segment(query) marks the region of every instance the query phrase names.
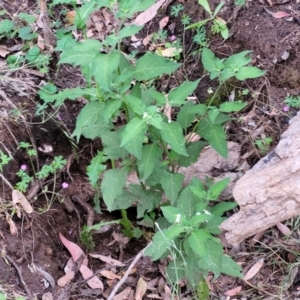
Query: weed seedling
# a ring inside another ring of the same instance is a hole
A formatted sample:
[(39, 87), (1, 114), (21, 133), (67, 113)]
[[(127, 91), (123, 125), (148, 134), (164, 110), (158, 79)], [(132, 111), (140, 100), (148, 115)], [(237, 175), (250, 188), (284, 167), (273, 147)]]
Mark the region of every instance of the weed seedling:
[(259, 139), (255, 140), (255, 144), (258, 148), (260, 153), (263, 155), (265, 155), (268, 151), (272, 142), (273, 142), (273, 139), (270, 137), (266, 137), (262, 139)]

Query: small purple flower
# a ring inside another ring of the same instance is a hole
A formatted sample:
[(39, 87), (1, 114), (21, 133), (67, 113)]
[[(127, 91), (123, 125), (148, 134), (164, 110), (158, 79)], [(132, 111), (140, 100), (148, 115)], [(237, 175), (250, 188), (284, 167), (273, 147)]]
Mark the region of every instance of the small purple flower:
[(58, 113), (57, 118), (58, 120), (62, 120), (59, 114)]
[(21, 165), (20, 169), (21, 167), (21, 170), (25, 171), (27, 168), (28, 167), (24, 164), (22, 165)]
[(288, 112), (290, 108), (288, 105), (284, 105), (283, 107), (283, 111)]
[(64, 183), (63, 181), (62, 186), (63, 189), (68, 188), (69, 184), (65, 182)]
[(169, 40), (172, 41), (176, 40), (177, 37), (174, 35), (173, 35), (169, 37)]

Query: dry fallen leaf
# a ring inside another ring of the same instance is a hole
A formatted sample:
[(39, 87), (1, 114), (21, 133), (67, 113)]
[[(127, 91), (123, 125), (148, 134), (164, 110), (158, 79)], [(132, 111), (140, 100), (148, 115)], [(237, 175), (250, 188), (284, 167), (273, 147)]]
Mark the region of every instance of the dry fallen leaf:
[(195, 142), (201, 139), (201, 137), (197, 134), (193, 132), (189, 133), (189, 134), (185, 136), (185, 140), (191, 142)]
[(179, 49), (175, 47), (169, 47), (171, 48), (162, 49), (158, 49), (156, 50), (156, 54), (166, 57), (173, 57), (181, 53), (182, 51), (181, 47), (180, 49)]
[(255, 234), (255, 235), (251, 240), (249, 244), (250, 247), (253, 247), (259, 240), (260, 242), (260, 240), (264, 235), (266, 231), (266, 230), (259, 232)]
[(131, 25), (138, 25), (138, 26), (146, 24), (148, 22), (154, 18), (157, 13), (157, 11), (162, 5), (166, 0), (160, 0), (155, 3), (149, 8), (137, 16), (133, 22), (132, 21)]
[(137, 283), (137, 285), (135, 295), (135, 300), (142, 300), (143, 297), (146, 292), (147, 288), (147, 284), (145, 280), (141, 277), (140, 277)]
[(241, 292), (242, 288), (242, 286), (239, 286), (232, 289), (228, 290), (223, 294), (226, 296), (234, 296)]
[(173, 121), (172, 120), (171, 113), (172, 115), (172, 108), (170, 104), (168, 103), (166, 103), (163, 113), (167, 116), (169, 122)]
[(278, 229), (283, 235), (287, 235), (288, 236), (292, 234), (292, 231), (285, 225), (281, 223), (277, 223), (276, 225)]
[[(87, 281), (87, 284), (93, 289), (101, 289), (103, 292), (104, 288), (102, 281), (96, 276), (93, 277)], [(82, 264), (79, 270), (83, 277), (85, 279), (89, 278), (93, 275), (94, 275), (93, 271), (88, 268), (87, 266), (83, 265)]]
[(76, 11), (70, 11), (66, 13), (66, 18), (69, 24), (73, 25), (74, 23), (74, 22), (76, 15)]
[(114, 232), (113, 231), (112, 235), (115, 240), (116, 241), (120, 244), (122, 245), (126, 245), (130, 240), (130, 238), (126, 237), (122, 234)]
[(120, 280), (121, 278), (122, 277), (115, 274), (111, 271), (107, 270), (104, 270), (100, 272), (100, 274), (108, 279), (113, 279), (111, 280), (115, 279), (119, 279)]
[(7, 48), (8, 47), (4, 45), (0, 45), (0, 56), (4, 58), (6, 57), (6, 55), (10, 53)]
[(273, 17), (278, 18), (282, 18), (290, 16), (291, 15), (283, 11), (279, 11), (277, 12), (272, 14)]
[(246, 275), (245, 274), (244, 280), (247, 281), (253, 278), (260, 270), (264, 264), (264, 259), (261, 259), (253, 265), (249, 270)]
[(123, 291), (118, 294), (114, 296), (114, 300), (133, 300), (134, 298), (134, 294), (133, 290), (129, 287), (128, 287), (123, 290)]
[(12, 220), (10, 215), (7, 214), (6, 217), (6, 219), (9, 225), (11, 235), (13, 236), (18, 235), (18, 231), (14, 221)]
[(104, 262), (105, 262), (110, 265), (113, 266), (119, 267), (124, 266), (124, 264), (118, 260), (114, 259), (109, 256), (106, 256), (98, 254), (89, 254), (91, 257), (100, 259), (101, 260)]
[(169, 17), (167, 16), (165, 17), (159, 21), (159, 28), (160, 30), (164, 28), (168, 23), (169, 21)]
[(17, 190), (13, 190), (12, 193), (12, 200), (14, 205), (15, 205), (19, 203), (26, 212), (30, 214), (31, 213), (33, 212), (33, 209), (31, 205), (28, 201), (24, 194), (21, 192)]
[(147, 46), (150, 42), (152, 40), (153, 34), (151, 34), (147, 36), (143, 39), (142, 44), (145, 46)]
[(39, 33), (37, 40), (38, 40), (37, 44), (40, 49), (43, 50), (45, 49), (44, 39)]
[(68, 271), (64, 276), (58, 279), (57, 284), (59, 287), (63, 287), (67, 284), (73, 279), (75, 275), (74, 271)]

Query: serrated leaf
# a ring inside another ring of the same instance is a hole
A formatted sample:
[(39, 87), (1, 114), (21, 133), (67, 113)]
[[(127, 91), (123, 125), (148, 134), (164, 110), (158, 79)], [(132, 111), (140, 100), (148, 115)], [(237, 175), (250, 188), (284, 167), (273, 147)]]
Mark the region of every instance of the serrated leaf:
[(247, 55), (253, 51), (247, 50), (236, 54), (234, 54), (227, 58), (224, 62), (224, 68), (227, 69), (233, 68), (234, 69), (238, 69), (251, 62), (251, 57)]
[(85, 27), (86, 23), (87, 20), (92, 12), (95, 11), (96, 4), (95, 1), (91, 0), (93, 1), (83, 2), (80, 8), (78, 9), (77, 10), (76, 15), (74, 21), (74, 25), (78, 28), (82, 29)]
[(197, 87), (199, 83), (200, 79), (193, 82), (186, 81), (184, 82), (178, 87), (170, 91), (168, 95), (168, 100), (171, 106), (176, 107), (178, 107), (184, 104), (186, 100), (186, 99)]
[(208, 250), (205, 246), (206, 243), (208, 239), (211, 239), (212, 237), (207, 231), (203, 230), (196, 230), (192, 231), (188, 238), (188, 242), (190, 246), (195, 253), (201, 257), (203, 257), (207, 256), (208, 252)]
[(116, 51), (106, 54), (100, 53), (93, 59), (92, 63), (93, 67), (92, 68), (92, 72), (99, 87), (105, 90), (106, 91), (111, 91), (111, 86), (114, 75), (113, 73), (118, 67), (120, 59), (120, 53)]
[(100, 175), (106, 168), (107, 167), (104, 163), (107, 161), (107, 157), (105, 156), (103, 152), (98, 151), (97, 155), (93, 158), (87, 168), (87, 173), (89, 180), (89, 181), (93, 188), (96, 188)]
[[(213, 52), (209, 49), (207, 48), (203, 48), (202, 53), (202, 63), (205, 69), (209, 72), (218, 71), (216, 75), (214, 76), (213, 77), (215, 78), (219, 72), (223, 67), (223, 62), (215, 56)], [(213, 79), (211, 75), (209, 79)]]
[(235, 202), (222, 202), (224, 203), (219, 203), (215, 205), (210, 209), (210, 213), (213, 215), (221, 216), (225, 213), (224, 212), (231, 210), (237, 206), (237, 203)]
[(221, 274), (222, 268), (222, 264), (223, 248), (221, 244), (213, 240), (207, 240), (204, 246), (205, 247), (207, 248), (207, 255), (203, 256), (198, 263), (199, 267), (206, 270), (213, 272), (215, 276), (214, 275), (215, 280)]
[(114, 169), (106, 171), (104, 175), (103, 179), (101, 183), (101, 189), (103, 197), (103, 199), (109, 211), (111, 211), (114, 206), (114, 201), (115, 201), (117, 197), (121, 195), (124, 187), (125, 187), (128, 173), (128, 169), (127, 168), (123, 168), (121, 169)]
[(143, 144), (145, 139), (145, 137), (147, 130), (147, 125), (139, 134), (135, 136), (128, 142), (124, 145), (124, 148), (130, 153), (136, 157), (136, 158), (141, 159), (142, 153)]
[(162, 206), (161, 209), (165, 218), (166, 218), (169, 223), (173, 224), (179, 217), (179, 219), (181, 218), (177, 215), (184, 216), (184, 212), (180, 209), (176, 207), (172, 206)]
[(15, 27), (15, 23), (13, 21), (6, 19), (7, 20), (2, 20), (0, 23), (0, 34), (4, 33), (8, 33), (9, 32)]
[(133, 118), (133, 120), (132, 118), (126, 126), (124, 131), (122, 135), (121, 147), (125, 145), (127, 143), (131, 141), (131, 140), (139, 135), (144, 137), (147, 130), (147, 126), (146, 121), (145, 119), (141, 119), (137, 117)]
[(118, 35), (119, 38), (122, 39), (126, 37), (130, 37), (134, 35), (140, 31), (143, 27), (144, 26), (128, 25), (130, 26), (126, 26), (121, 29)]
[(133, 112), (139, 115), (141, 115), (145, 112), (146, 108), (146, 106), (142, 101), (142, 100), (131, 95), (125, 95), (124, 99), (127, 104)]
[(179, 196), (176, 206), (183, 211), (186, 216), (190, 217), (196, 214), (196, 205), (199, 201), (199, 200), (194, 194), (191, 190), (190, 187), (193, 183), (190, 183), (188, 186), (183, 189)]
[(161, 201), (161, 193), (157, 192), (153, 190), (142, 190), (142, 193), (140, 197), (139, 196), (139, 200), (137, 203), (137, 217), (138, 219), (144, 217), (145, 213), (148, 212), (152, 212), (155, 208), (159, 207), (159, 205)]
[(162, 257), (167, 250), (170, 246), (169, 242), (173, 240), (183, 232), (185, 231), (184, 226), (180, 225), (174, 225), (166, 229), (164, 229), (157, 232), (155, 234), (153, 237), (152, 242), (145, 250), (144, 255), (146, 256), (150, 256), (152, 260), (156, 260)]
[(224, 125), (227, 122), (232, 120), (232, 118), (227, 115), (223, 113), (219, 113), (215, 119), (214, 122), (214, 124)]
[(178, 197), (179, 191), (181, 190), (184, 177), (183, 174), (179, 173), (175, 174), (173, 173), (168, 173), (162, 178), (161, 183), (161, 184), (165, 192), (167, 197), (170, 201), (173, 205), (174, 204)]
[(246, 79), (248, 79), (260, 77), (266, 74), (266, 71), (262, 70), (261, 70), (256, 67), (248, 66), (250, 67), (244, 67), (240, 68), (238, 72), (235, 75), (235, 76), (238, 80), (243, 81)]
[(233, 259), (226, 255), (223, 255), (222, 258), (222, 268), (221, 272), (228, 275), (240, 278), (243, 278), (241, 266), (234, 261)]
[(60, 56), (59, 64), (66, 63), (68, 63), (74, 66), (80, 65), (82, 66), (89, 65), (93, 60), (99, 53), (99, 49), (101, 48), (101, 43), (97, 40), (91, 39), (87, 39), (82, 42), (75, 45), (62, 52)]
[(186, 151), (184, 138), (181, 125), (177, 122), (172, 122), (170, 123), (166, 123), (163, 130), (161, 130), (161, 135), (164, 141), (169, 144), (174, 151), (184, 156), (188, 156), (188, 154)]
[(143, 181), (147, 179), (152, 173), (155, 167), (156, 167), (160, 160), (162, 155), (162, 149), (156, 144), (154, 143), (149, 145), (145, 145), (142, 150), (142, 156), (140, 161), (138, 161), (138, 168), (140, 176), (140, 180)]
[(207, 142), (201, 141), (195, 141), (197, 142), (192, 142), (187, 144), (186, 146), (186, 150), (189, 156), (187, 157), (183, 156), (179, 156), (178, 160), (178, 164), (179, 166), (188, 167), (192, 164), (198, 161), (200, 153), (205, 146), (207, 146)]
[(225, 158), (227, 158), (228, 152), (226, 139), (226, 135), (221, 125), (213, 124), (212, 124), (208, 118), (203, 118), (199, 123), (198, 129), (197, 132), (200, 136), (206, 139), (210, 144), (219, 154)]
[(77, 143), (78, 143), (84, 127), (92, 125), (96, 123), (101, 116), (101, 112), (103, 108), (103, 103), (95, 102), (91, 102), (85, 105), (85, 106), (80, 112), (77, 118), (76, 123), (76, 127), (73, 133), (72, 132), (72, 137), (76, 137)]
[(106, 101), (103, 108), (103, 117), (105, 121), (105, 122), (109, 123), (114, 115), (119, 109), (122, 103), (121, 100), (117, 99), (110, 99)]
[(94, 124), (88, 125), (82, 128), (82, 130), (81, 135), (89, 139), (94, 139), (97, 137), (102, 138), (103, 135), (107, 133), (110, 133), (110, 131), (113, 127), (114, 126), (110, 123), (108, 124), (102, 119), (104, 118), (99, 118)]
[(211, 234), (220, 234), (221, 232), (219, 226), (226, 218), (221, 217), (216, 215), (213, 215), (212, 219), (207, 222), (208, 223), (203, 223), (201, 226), (201, 228), (208, 230)]
[(187, 101), (181, 108), (178, 114), (177, 115), (177, 121), (180, 123), (184, 130), (188, 128), (195, 119), (196, 115), (196, 113), (190, 113), (191, 109), (194, 105), (192, 101)]
[(207, 221), (211, 219), (213, 217), (209, 214), (205, 214), (203, 213), (204, 214), (199, 214), (192, 216), (189, 222), (190, 226), (194, 228), (196, 228), (202, 223)]
[(113, 159), (113, 160), (117, 159), (124, 158), (127, 152), (124, 147), (120, 147), (120, 136), (119, 132), (113, 132), (109, 131), (111, 132), (106, 132), (101, 136), (101, 140), (104, 147), (103, 150), (105, 154), (109, 159)]
[(211, 186), (209, 190), (210, 191), (209, 195), (210, 194), (209, 200), (214, 200), (218, 199), (218, 198), (223, 190), (226, 188), (230, 180), (230, 178), (226, 178), (217, 182)]
[(228, 113), (233, 112), (237, 112), (246, 107), (247, 105), (247, 103), (241, 102), (225, 102), (221, 104), (219, 108), (219, 111)]
[(154, 54), (148, 53), (144, 55), (139, 59), (138, 60), (136, 64), (136, 71), (135, 75), (136, 79), (140, 81), (144, 80), (148, 80), (159, 76), (163, 74), (169, 74), (176, 70), (181, 65), (165, 58)]

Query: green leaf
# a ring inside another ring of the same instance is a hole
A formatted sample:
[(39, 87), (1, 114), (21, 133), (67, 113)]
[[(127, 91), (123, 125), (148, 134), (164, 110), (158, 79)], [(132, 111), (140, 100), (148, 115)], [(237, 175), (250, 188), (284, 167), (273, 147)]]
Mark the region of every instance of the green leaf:
[(142, 190), (142, 193), (140, 197), (139, 196), (139, 200), (137, 203), (137, 217), (138, 219), (144, 217), (145, 213), (147, 212), (151, 212), (155, 209), (160, 206), (161, 198), (161, 193), (157, 192), (153, 190)]
[(226, 178), (224, 179), (219, 181), (211, 186), (209, 190), (210, 194), (209, 200), (214, 200), (218, 199), (218, 198), (223, 190), (226, 188), (230, 180), (230, 178)]
[(15, 24), (13, 21), (6, 19), (7, 20), (2, 20), (0, 23), (0, 34), (5, 33), (9, 33), (14, 28)]
[(244, 66), (245, 65), (251, 62), (251, 57), (247, 55), (253, 51), (247, 50), (236, 54), (232, 55), (225, 60), (224, 63), (224, 67), (225, 69), (229, 69), (231, 68), (237, 70)]
[(192, 108), (194, 105), (192, 101), (187, 101), (180, 109), (179, 113), (177, 115), (177, 121), (180, 123), (184, 130), (186, 130), (192, 123), (195, 119), (196, 115), (196, 113), (192, 113), (190, 112)]
[(176, 206), (183, 211), (184, 211), (184, 215), (185, 215), (188, 217), (195, 215), (196, 211), (196, 205), (199, 201), (198, 197), (196, 197), (190, 188), (192, 186), (197, 183), (194, 181), (192, 181), (189, 185), (184, 188), (180, 194)]
[(166, 123), (163, 130), (161, 130), (161, 135), (164, 142), (168, 143), (175, 152), (184, 156), (188, 156), (188, 154), (186, 151), (184, 138), (181, 125), (177, 122), (172, 122), (170, 123)]
[(170, 262), (169, 262), (167, 267), (166, 269), (166, 273), (167, 277), (170, 282), (175, 284), (179, 282), (180, 280), (185, 278), (187, 266), (186, 267), (186, 262), (180, 257), (175, 257), (177, 258)]
[(152, 173), (154, 169), (157, 165), (162, 157), (162, 149), (155, 143), (153, 143), (149, 145), (145, 145), (142, 150), (142, 156), (140, 161), (138, 161), (138, 168), (140, 176), (140, 180), (143, 181), (147, 179)]
[(102, 151), (98, 151), (97, 155), (93, 158), (87, 168), (87, 173), (89, 180), (90, 183), (94, 189), (96, 188), (100, 175), (106, 168), (107, 166), (104, 164), (107, 160), (107, 158)]
[(200, 81), (200, 79), (193, 82), (186, 81), (184, 82), (178, 87), (170, 91), (168, 95), (168, 100), (171, 106), (176, 107), (178, 107), (184, 104), (186, 100), (186, 99), (197, 87)]
[(208, 239), (212, 239), (212, 237), (210, 233), (208, 231), (204, 230), (193, 230), (187, 239), (190, 246), (195, 253), (201, 257), (204, 257), (208, 255), (208, 250), (206, 246), (204, 245), (206, 244)]
[(124, 168), (120, 169), (115, 169), (109, 170), (104, 173), (104, 175), (103, 179), (101, 183), (101, 189), (103, 197), (103, 199), (106, 205), (108, 210), (111, 211), (114, 205), (114, 200), (115, 202), (116, 198), (122, 194), (122, 191), (126, 184), (126, 181), (128, 173), (128, 169), (127, 168)]
[(207, 196), (207, 194), (206, 190), (202, 187), (191, 186), (190, 188), (194, 195), (198, 197), (198, 202), (200, 198), (201, 201), (202, 200), (206, 200)]
[(77, 118), (76, 123), (76, 127), (73, 133), (72, 132), (72, 137), (76, 137), (77, 143), (78, 143), (83, 130), (86, 127), (94, 124), (98, 121), (101, 116), (101, 113), (103, 109), (103, 103), (95, 102), (91, 102), (85, 105), (85, 106), (80, 112)]
[(232, 120), (232, 118), (231, 118), (227, 115), (223, 113), (219, 113), (215, 119), (214, 122), (214, 124), (224, 125), (227, 122)]
[(103, 89), (106, 91), (111, 91), (111, 86), (114, 75), (113, 73), (118, 67), (120, 59), (120, 55), (118, 51), (114, 51), (107, 54), (99, 53), (98, 54), (92, 61), (93, 66), (92, 68), (92, 72), (94, 76), (96, 81), (101, 89)]
[(188, 167), (192, 164), (198, 161), (200, 153), (205, 146), (207, 146), (207, 142), (201, 141), (197, 141), (195, 142), (191, 142), (186, 145), (186, 149), (189, 156), (187, 156), (189, 157), (179, 156), (178, 160), (178, 164), (179, 166)]
[(119, 11), (117, 15), (119, 17), (124, 17), (129, 18), (134, 14), (137, 12), (142, 11), (144, 11), (150, 7), (155, 1), (156, 0), (145, 0), (141, 1), (131, 0), (120, 0), (119, 3)]
[(243, 278), (242, 270), (240, 265), (236, 263), (233, 259), (226, 255), (223, 255), (222, 258), (222, 268), (221, 272), (228, 275), (240, 278)]
[(27, 53), (25, 57), (29, 62), (34, 62), (39, 57), (40, 53), (40, 49), (37, 46), (33, 46), (35, 47), (30, 48)]
[(25, 13), (20, 13), (16, 16), (19, 18), (23, 20), (27, 23), (30, 24), (34, 23), (37, 17), (36, 15), (33, 15)]
[(174, 225), (166, 229), (164, 229), (157, 232), (153, 237), (152, 244), (151, 244), (145, 249), (144, 256), (150, 256), (152, 260), (156, 260), (162, 257), (167, 250), (171, 245), (170, 241), (174, 240), (177, 237), (183, 232), (185, 231), (185, 230), (184, 226), (180, 225)]
[(207, 250), (207, 255), (203, 256), (199, 261), (198, 264), (201, 269), (204, 269), (213, 272), (216, 279), (221, 273), (222, 267), (222, 263), (223, 249), (222, 245), (213, 240), (207, 240), (205, 245), (204, 246)]
[(146, 121), (145, 119), (141, 119), (137, 117), (133, 118), (133, 120), (132, 118), (126, 126), (124, 131), (122, 135), (122, 141), (120, 146), (122, 147), (123, 146), (127, 143), (131, 141), (131, 140), (139, 135), (144, 137), (147, 130), (147, 126)]
[(118, 36), (121, 40), (122, 39), (126, 37), (130, 37), (134, 35), (140, 31), (143, 27), (144, 26), (128, 25), (130, 26), (126, 26), (122, 28), (118, 34)]
[(148, 54), (144, 55), (140, 58), (138, 60), (136, 64), (136, 79), (140, 81), (147, 80), (157, 77), (163, 74), (169, 74), (176, 70), (178, 67), (179, 69), (180, 64), (176, 63), (161, 56), (155, 55), (156, 54), (146, 53)]
[(84, 2), (81, 6), (77, 11), (76, 14), (74, 21), (74, 25), (78, 28), (82, 29), (86, 26), (86, 22), (92, 12), (95, 10), (96, 4), (94, 0), (90, 0), (92, 1)]
[(209, 5), (208, 0), (198, 0), (198, 3), (202, 6), (203, 6), (204, 9), (211, 15), (212, 15), (212, 12)]
[(30, 26), (26, 26), (21, 28), (18, 30), (19, 37), (23, 40), (25, 41), (26, 40), (30, 40), (34, 39), (38, 37), (38, 35), (35, 31), (35, 33), (32, 33), (32, 28)]
[(196, 228), (202, 223), (207, 221), (211, 219), (213, 217), (209, 214), (206, 214), (205, 213), (201, 214), (192, 216), (189, 222), (190, 226), (194, 228)]
[[(97, 40), (93, 39), (88, 39), (81, 42), (80, 42), (73, 46), (62, 52), (60, 56), (59, 64), (66, 63), (68, 63), (74, 66), (80, 65), (81, 66), (89, 65), (98, 54), (101, 47), (101, 43)], [(101, 69), (100, 65), (99, 68)]]
[(219, 154), (225, 158), (227, 158), (228, 150), (227, 148), (226, 135), (221, 125), (213, 124), (210, 121), (207, 117), (200, 120), (198, 128), (197, 133), (202, 137), (206, 139), (210, 144)]
[(134, 97), (130, 95), (125, 95), (124, 99), (127, 104), (133, 112), (141, 116), (142, 116), (146, 109), (146, 105), (143, 103), (141, 99)]
[(118, 111), (122, 103), (122, 101), (118, 99), (108, 99), (105, 103), (103, 109), (103, 115), (102, 113), (105, 122), (108, 123), (109, 123), (114, 116)]
[(261, 70), (256, 67), (248, 66), (250, 67), (244, 67), (240, 68), (238, 72), (235, 75), (235, 76), (238, 80), (243, 81), (246, 79), (255, 78), (260, 77), (266, 74), (266, 72), (265, 70)]
[(212, 219), (207, 222), (208, 223), (203, 223), (201, 226), (201, 228), (208, 230), (211, 234), (220, 234), (221, 232), (219, 226), (226, 218), (221, 217), (216, 215), (213, 215)]
[(181, 209), (171, 206), (162, 206), (161, 209), (165, 218), (166, 218), (169, 223), (173, 224), (178, 219), (178, 215), (183, 216), (184, 218), (184, 213)]
[(94, 139), (97, 137), (103, 138), (102, 137), (103, 135), (108, 132), (113, 128), (113, 126), (110, 122), (110, 124), (107, 124), (103, 119), (103, 118), (100, 118), (93, 124), (85, 126), (82, 130), (81, 135), (89, 139)]
[(237, 206), (237, 203), (235, 202), (222, 202), (224, 203), (219, 203), (215, 205), (211, 208), (209, 210), (212, 215), (222, 216), (224, 213), (225, 212), (231, 210)]
[(161, 184), (165, 192), (167, 197), (170, 201), (173, 205), (174, 204), (178, 197), (179, 191), (181, 190), (184, 177), (183, 174), (179, 173), (175, 174), (173, 173), (168, 173), (162, 178), (161, 183)]
[(143, 144), (145, 139), (145, 137), (147, 130), (147, 125), (139, 134), (135, 136), (128, 142), (124, 145), (125, 149), (137, 158), (140, 159), (141, 159), (142, 153)]
[(223, 68), (223, 61), (217, 58), (211, 50), (207, 48), (203, 48), (202, 53), (202, 63), (205, 69), (209, 72), (217, 71), (217, 72), (213, 77), (211, 74), (210, 79), (213, 79), (218, 76), (218, 75)]
[(206, 281), (204, 277), (201, 274), (200, 280), (196, 287), (196, 294), (198, 298), (196, 299), (206, 300), (210, 300), (210, 290)]
[(102, 145), (103, 143), (104, 148), (103, 150), (105, 154), (110, 159), (116, 160), (117, 159), (124, 158), (127, 152), (124, 148), (125, 147), (120, 147), (120, 143), (121, 143), (120, 139), (119, 132), (114, 132), (108, 131), (110, 132), (105, 132), (101, 137)]
[(237, 112), (241, 110), (247, 106), (247, 103), (242, 102), (238, 101), (236, 102), (225, 102), (220, 105), (219, 110), (219, 111), (228, 113), (233, 112)]

